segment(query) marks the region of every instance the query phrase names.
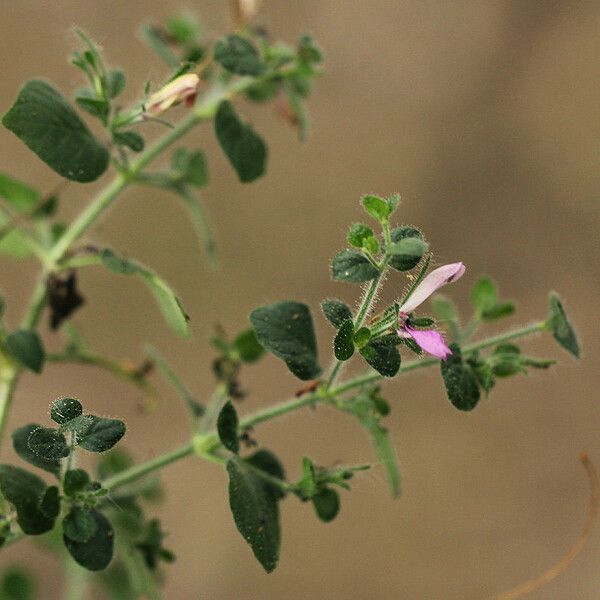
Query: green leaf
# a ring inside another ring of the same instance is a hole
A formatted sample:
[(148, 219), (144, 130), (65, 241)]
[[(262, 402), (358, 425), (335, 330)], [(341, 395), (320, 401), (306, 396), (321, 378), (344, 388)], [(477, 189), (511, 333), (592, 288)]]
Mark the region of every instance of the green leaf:
[(98, 118), (105, 124), (110, 111), (110, 103), (105, 99), (96, 97), (93, 91), (89, 90), (82, 90), (75, 98), (76, 103), (81, 109)]
[[(423, 254), (427, 250), (427, 246), (423, 241), (423, 237), (421, 231), (413, 227), (407, 226), (392, 229), (390, 233), (391, 242), (400, 250), (400, 253), (391, 257), (389, 263), (393, 268), (399, 271), (407, 271), (417, 266)], [(421, 240), (422, 244), (411, 242), (415, 245), (409, 246), (410, 242), (404, 242), (409, 239)]]
[(567, 316), (558, 294), (552, 292), (550, 296), (550, 311), (547, 323), (552, 332), (554, 337), (559, 344), (561, 346), (576, 358), (580, 358), (580, 347), (576, 333), (572, 325)]
[(60, 512), (60, 494), (57, 486), (50, 486), (46, 488), (41, 500), (40, 505), (41, 511), (49, 518), (56, 519)]
[(354, 325), (351, 319), (344, 322), (339, 329), (333, 343), (334, 350), (334, 354), (337, 360), (342, 361), (346, 361), (350, 359), (354, 353)]
[(361, 202), (366, 212), (376, 220), (383, 224), (387, 222), (390, 211), (390, 207), (385, 199), (374, 195), (365, 195), (361, 197)]
[(458, 337), (460, 320), (457, 308), (454, 302), (449, 298), (441, 294), (435, 294), (431, 300), (431, 306), (434, 314), (439, 321), (448, 329), (451, 339), (455, 339)]
[(118, 145), (125, 146), (134, 152), (140, 152), (144, 150), (145, 144), (144, 138), (138, 133), (134, 131), (118, 131), (113, 133), (113, 139)]
[(33, 453), (42, 458), (48, 460), (56, 460), (67, 457), (70, 452), (64, 435), (60, 432), (50, 428), (40, 427), (31, 432), (27, 442), (30, 449)]
[(113, 272), (124, 275), (135, 274), (139, 275), (148, 286), (155, 298), (167, 322), (175, 332), (183, 338), (189, 335), (188, 317), (174, 292), (163, 279), (151, 270), (136, 262), (119, 255), (109, 249), (104, 249), (100, 256), (102, 264)]
[(227, 463), (227, 470), (229, 477), (229, 497), (230, 507), (237, 527), (241, 535), (250, 545), (256, 558), (267, 572), (273, 571), (278, 562), (280, 546), (280, 536), (279, 513), (277, 499), (259, 476), (254, 473), (250, 466), (238, 457), (232, 457)]
[(22, 329), (9, 334), (6, 339), (6, 347), (10, 355), (23, 366), (38, 374), (42, 371), (45, 359), (45, 352), (38, 334), (34, 331)]
[[(285, 480), (285, 471), (282, 464), (274, 454), (268, 450), (264, 449), (259, 449), (253, 454), (245, 459), (245, 462), (278, 479)], [(285, 498), (286, 493), (282, 488), (265, 481), (263, 483), (277, 499)]]
[(312, 318), (309, 308), (304, 304), (293, 301), (284, 301), (256, 308), (250, 315), (250, 320), (259, 341), (263, 347), (285, 362), (292, 373), (301, 379), (305, 380), (314, 379), (320, 375), (321, 369), (317, 361), (317, 346)]
[(331, 267), (333, 279), (343, 281), (355, 283), (365, 282), (374, 279), (379, 275), (379, 271), (365, 256), (358, 252), (351, 250), (343, 250), (334, 256)]
[(64, 424), (73, 419), (82, 415), (83, 409), (82, 404), (77, 399), (65, 397), (57, 399), (53, 402), (50, 408), (50, 415), (52, 420), (59, 424)]
[(78, 564), (91, 571), (96, 571), (105, 569), (111, 561), (113, 553), (114, 537), (113, 529), (110, 523), (106, 517), (96, 510), (91, 510), (88, 515), (95, 521), (96, 527), (96, 531), (87, 541), (83, 542), (76, 541), (63, 534), (63, 538), (66, 548)]
[(218, 416), (217, 423), (217, 430), (220, 440), (225, 447), (233, 453), (238, 454), (240, 449), (239, 439), (238, 424), (239, 422), (236, 410), (232, 403), (229, 401), (225, 403)]
[(253, 363), (260, 359), (264, 355), (265, 350), (259, 342), (253, 329), (249, 329), (237, 335), (233, 342), (233, 347), (235, 351), (237, 351), (241, 361), (245, 363)]
[(364, 394), (355, 398), (353, 402), (349, 405), (349, 410), (360, 422), (363, 427), (368, 431), (380, 461), (384, 465), (391, 488), (393, 497), (396, 498), (400, 495), (400, 486), (401, 478), (397, 463), (395, 450), (389, 438), (387, 430), (380, 424), (378, 403), (369, 395)]
[(105, 418), (89, 415), (85, 415), (92, 418), (90, 426), (86, 428), (84, 432), (77, 434), (77, 444), (88, 451), (100, 453), (110, 449), (124, 436), (126, 429), (125, 423), (121, 420)]
[(71, 469), (65, 473), (63, 481), (63, 490), (66, 496), (73, 496), (79, 492), (84, 491), (88, 486), (90, 482), (90, 478), (87, 472), (82, 469)]
[(0, 581), (0, 600), (35, 600), (36, 596), (36, 585), (35, 581), (31, 575), (23, 569), (17, 566), (11, 566), (5, 570)]
[(172, 159), (172, 168), (182, 181), (196, 187), (203, 187), (207, 185), (209, 181), (206, 160), (203, 152), (199, 150), (195, 151), (191, 151), (185, 148), (179, 148), (174, 153)]
[(113, 99), (119, 95), (123, 90), (125, 86), (126, 82), (126, 77), (123, 71), (114, 69), (108, 72), (106, 76), (105, 86), (105, 90), (107, 95), (110, 99)]
[(67, 102), (50, 84), (39, 80), (33, 80), (26, 83), (20, 92), (16, 102), (2, 120), (3, 124), (16, 135), (49, 166), (62, 176), (75, 181), (90, 182), (102, 175), (108, 166), (109, 154), (105, 146), (96, 139)]
[(33, 452), (28, 443), (29, 437), (32, 432), (42, 427), (37, 424), (29, 424), (13, 431), (12, 436), (13, 446), (18, 456), (30, 464), (53, 474), (58, 477), (61, 469), (61, 464), (59, 460), (55, 459), (46, 459)]
[(353, 338), (355, 345), (361, 348), (368, 343), (372, 336), (371, 330), (368, 327), (364, 326), (358, 329), (358, 330), (354, 332)]
[(79, 506), (73, 506), (69, 512), (64, 518), (62, 524), (64, 536), (70, 540), (83, 543), (88, 542), (98, 530), (98, 524), (96, 520), (89, 511)]
[(13, 505), (17, 512), (17, 522), (26, 535), (39, 535), (51, 530), (54, 526), (55, 518), (46, 514), (42, 509), (41, 504), (47, 489), (46, 485), (41, 478), (20, 468), (4, 464), (0, 468), (0, 489), (5, 499)]
[(339, 514), (340, 504), (339, 494), (331, 488), (323, 487), (311, 498), (317, 515), (323, 522), (330, 522)]
[(490, 278), (484, 277), (478, 280), (473, 287), (472, 294), (472, 302), (476, 313), (479, 317), (486, 311), (492, 309), (496, 306), (498, 299), (497, 289), (495, 283)]
[(320, 306), (323, 313), (327, 320), (337, 329), (347, 320), (352, 320), (352, 314), (350, 309), (346, 304), (339, 300), (335, 299), (326, 299), (321, 302)]
[(40, 195), (36, 190), (4, 173), (0, 173), (0, 198), (4, 199), (16, 210), (21, 213), (26, 214), (34, 210), (37, 206), (40, 200)]
[(401, 362), (401, 356), (396, 346), (397, 342), (397, 336), (393, 335), (388, 335), (372, 339), (360, 349), (360, 353), (370, 366), (383, 376), (388, 377), (393, 377), (398, 373)]
[(514, 303), (510, 302), (505, 302), (495, 305), (494, 307), (484, 310), (481, 315), (482, 320), (487, 322), (494, 321), (501, 318), (512, 315), (515, 311), (515, 307)]
[(265, 171), (267, 156), (267, 148), (261, 137), (255, 133), (251, 126), (241, 121), (235, 112), (230, 102), (224, 100), (219, 106), (215, 119), (215, 131), (218, 142), (235, 170), (241, 182), (251, 182), (262, 176)]
[(230, 35), (217, 41), (215, 45), (214, 53), (214, 57), (216, 61), (229, 71), (236, 74), (256, 76), (261, 75), (265, 68), (261, 61), (260, 57), (256, 48), (250, 41), (238, 35)]
[(353, 246), (358, 248), (362, 248), (366, 240), (374, 236), (372, 229), (365, 224), (361, 223), (353, 223), (349, 229), (347, 236), (347, 240), (349, 244)]
[(469, 411), (474, 409), (480, 399), (480, 394), (477, 379), (471, 371), (463, 362), (460, 348), (457, 343), (453, 343), (448, 347), (452, 350), (452, 354), (445, 360), (441, 361), (441, 371), (444, 381), (448, 398), (457, 409), (464, 411)]
[(398, 267), (409, 265), (416, 265), (423, 255), (427, 250), (428, 246), (423, 240), (418, 237), (413, 237), (409, 236), (392, 243), (387, 250), (392, 257), (394, 263), (393, 266), (399, 270), (403, 270)]

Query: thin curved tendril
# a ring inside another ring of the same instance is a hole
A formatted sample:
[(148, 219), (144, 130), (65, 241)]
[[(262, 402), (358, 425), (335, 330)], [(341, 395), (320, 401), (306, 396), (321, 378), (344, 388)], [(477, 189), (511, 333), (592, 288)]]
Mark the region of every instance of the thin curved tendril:
[(554, 579), (568, 568), (574, 561), (584, 547), (592, 532), (598, 514), (600, 503), (600, 484), (596, 469), (586, 453), (582, 453), (580, 457), (581, 462), (585, 469), (590, 482), (590, 506), (587, 520), (582, 532), (570, 549), (557, 563), (539, 576), (529, 580), (509, 590), (491, 598), (490, 600), (513, 600), (524, 596), (542, 587)]

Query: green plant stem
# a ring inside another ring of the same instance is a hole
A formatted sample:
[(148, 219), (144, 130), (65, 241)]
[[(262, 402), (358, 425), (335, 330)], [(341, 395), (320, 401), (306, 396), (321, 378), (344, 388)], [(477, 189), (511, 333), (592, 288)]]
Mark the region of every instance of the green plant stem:
[(85, 600), (87, 593), (89, 571), (80, 566), (70, 557), (66, 557), (63, 563), (65, 571), (63, 599), (66, 600)]
[[(204, 121), (211, 119), (215, 114), (220, 103), (244, 91), (256, 82), (255, 78), (244, 77), (236, 80), (224, 87), (219, 87), (209, 90), (202, 101), (183, 119), (172, 129), (167, 132), (143, 152), (131, 165), (129, 171), (120, 173), (100, 192), (67, 229), (48, 253), (45, 267), (33, 292), (29, 307), (23, 320), (23, 328), (34, 329), (41, 318), (46, 298), (46, 276), (65, 256), (74, 243), (80, 239), (142, 170), (146, 166), (195, 126)], [(21, 370), (16, 367), (3, 382), (0, 391), (0, 447), (3, 441), (8, 415)], [(274, 75), (265, 76), (266, 80)]]
[[(363, 323), (374, 301), (385, 271), (387, 260), (384, 258), (383, 264), (379, 273), (375, 279), (373, 279), (364, 296), (354, 321), (354, 329), (355, 331), (359, 329)], [(326, 390), (329, 390), (335, 381), (338, 374), (343, 363), (342, 361), (336, 360), (330, 371), (326, 386)]]
[(157, 395), (156, 391), (148, 381), (142, 376), (136, 376), (135, 372), (127, 368), (117, 361), (98, 355), (88, 352), (72, 353), (68, 351), (63, 353), (55, 353), (46, 355), (46, 361), (52, 363), (67, 363), (93, 366), (105, 370), (116, 377), (140, 388), (149, 395)]
[[(333, 399), (345, 393), (382, 379), (381, 375), (374, 371), (370, 371), (362, 375), (345, 382), (330, 390), (311, 393), (276, 404), (241, 419), (239, 425), (240, 430), (262, 423), (295, 411), (306, 406)], [(188, 456), (194, 454), (194, 446), (192, 440), (184, 445), (142, 464), (135, 466), (104, 481), (103, 485), (110, 490), (126, 484)], [(472, 352), (518, 338), (543, 331), (547, 328), (546, 321), (541, 321), (471, 344), (463, 349), (464, 353)], [(409, 361), (401, 367), (400, 372), (407, 372), (439, 364), (439, 359), (433, 357), (420, 360)], [(204, 454), (214, 453), (221, 445), (216, 431), (201, 436)]]

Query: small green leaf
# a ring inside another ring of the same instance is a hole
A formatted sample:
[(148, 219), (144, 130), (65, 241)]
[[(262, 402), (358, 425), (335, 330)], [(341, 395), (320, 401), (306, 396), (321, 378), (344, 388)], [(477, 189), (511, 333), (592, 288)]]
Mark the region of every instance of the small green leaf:
[(265, 67), (262, 63), (256, 47), (248, 40), (238, 35), (230, 35), (217, 41), (215, 45), (214, 54), (215, 60), (230, 72), (241, 75), (245, 75), (258, 76), (263, 72)]
[(26, 215), (36, 208), (40, 200), (40, 195), (36, 190), (4, 173), (0, 173), (0, 198), (4, 199), (16, 210)]
[(431, 300), (431, 306), (434, 314), (444, 327), (448, 329), (451, 339), (455, 339), (458, 337), (460, 321), (457, 307), (451, 299), (441, 294), (435, 294)]
[(12, 434), (13, 446), (18, 456), (30, 464), (53, 474), (58, 477), (61, 469), (61, 464), (59, 460), (55, 459), (46, 459), (33, 452), (28, 443), (30, 434), (35, 430), (39, 429), (41, 426), (37, 424), (29, 424), (15, 430)]
[(17, 522), (26, 535), (39, 535), (51, 530), (54, 526), (55, 518), (46, 514), (42, 509), (41, 504), (47, 489), (46, 485), (42, 479), (29, 472), (14, 466), (3, 464), (0, 468), (0, 489), (5, 499), (13, 505), (17, 512)]
[(35, 600), (36, 596), (36, 585), (35, 581), (31, 575), (23, 569), (17, 566), (11, 566), (5, 570), (0, 581), (0, 600)]
[(45, 352), (39, 335), (34, 331), (22, 329), (9, 334), (6, 339), (6, 347), (10, 355), (22, 365), (38, 374), (42, 371), (45, 359)]
[(126, 77), (123, 71), (114, 69), (108, 72), (106, 76), (105, 87), (106, 93), (109, 98), (112, 99), (116, 98), (123, 90), (125, 86), (126, 82)]
[(553, 333), (555, 339), (561, 346), (576, 358), (580, 358), (580, 346), (574, 329), (567, 316), (559, 296), (554, 291), (550, 296), (550, 313), (548, 319), (548, 325)]
[(278, 562), (280, 546), (280, 532), (278, 503), (269, 486), (242, 460), (234, 455), (227, 463), (227, 470), (229, 477), (229, 498), (230, 506), (237, 528), (244, 539), (250, 544), (255, 556), (267, 572), (273, 571)]
[[(265, 472), (273, 477), (285, 481), (285, 471), (283, 466), (277, 457), (270, 451), (266, 449), (260, 449), (243, 460), (258, 469)], [(263, 483), (273, 496), (279, 499), (285, 497), (286, 493), (282, 488), (265, 481)]]
[(105, 418), (89, 415), (85, 415), (92, 418), (90, 426), (86, 428), (84, 432), (77, 434), (77, 444), (88, 451), (100, 453), (110, 449), (124, 436), (126, 429), (125, 423), (121, 420)]
[(113, 139), (118, 145), (125, 146), (134, 152), (140, 152), (144, 150), (145, 144), (144, 138), (138, 133), (134, 131), (118, 131), (113, 133)]
[(353, 250), (343, 250), (334, 256), (331, 267), (333, 279), (347, 282), (358, 283), (369, 281), (375, 278), (379, 275), (379, 270), (362, 254)]
[(339, 514), (340, 504), (339, 494), (331, 488), (323, 487), (311, 498), (317, 515), (323, 522), (330, 522)]
[(82, 415), (83, 409), (82, 404), (77, 399), (65, 397), (66, 398), (59, 398), (52, 403), (50, 410), (50, 415), (52, 420), (59, 424), (64, 424), (73, 419)]
[(96, 97), (94, 93), (90, 90), (82, 90), (75, 98), (76, 103), (81, 109), (98, 118), (105, 124), (110, 111), (110, 103), (105, 99)]
[(360, 353), (370, 366), (382, 375), (386, 377), (393, 377), (398, 373), (401, 362), (401, 356), (396, 346), (397, 342), (397, 336), (393, 335), (388, 335), (372, 339), (367, 344), (360, 348)]
[(350, 359), (354, 353), (354, 327), (353, 322), (351, 319), (344, 322), (339, 329), (333, 343), (334, 350), (334, 354), (337, 360), (341, 361), (345, 361)]
[(473, 305), (477, 314), (480, 315), (485, 311), (494, 307), (497, 303), (498, 297), (496, 285), (494, 283), (490, 278), (484, 277), (475, 282), (472, 292), (472, 299)]
[(494, 321), (504, 317), (512, 315), (515, 311), (515, 307), (514, 303), (510, 302), (505, 302), (495, 305), (494, 307), (484, 310), (481, 315), (482, 320), (488, 322)]
[(233, 347), (237, 352), (242, 362), (247, 363), (252, 363), (257, 361), (264, 355), (265, 349), (260, 344), (253, 329), (249, 329), (237, 335), (233, 342)]
[(90, 482), (90, 478), (87, 472), (82, 469), (71, 469), (65, 473), (63, 481), (63, 490), (66, 496), (72, 496), (86, 489)]
[(393, 263), (392, 265), (399, 270), (404, 270), (397, 267), (403, 266), (417, 264), (427, 250), (428, 246), (423, 240), (415, 236), (413, 237), (409, 236), (392, 243), (387, 250), (392, 257)]
[(208, 183), (208, 176), (206, 160), (203, 152), (199, 150), (195, 151), (191, 151), (185, 148), (179, 148), (173, 153), (171, 164), (172, 168), (180, 179), (189, 184), (196, 187), (205, 187)]
[(166, 321), (176, 333), (182, 337), (187, 337), (189, 334), (188, 317), (175, 293), (164, 280), (151, 270), (136, 262), (118, 255), (110, 249), (104, 249), (100, 256), (103, 265), (114, 272), (125, 275), (136, 274), (140, 276), (148, 286), (159, 306)]
[(230, 102), (224, 100), (219, 106), (215, 119), (215, 131), (218, 142), (235, 170), (241, 182), (251, 182), (262, 176), (265, 171), (267, 156), (267, 148), (261, 137), (255, 133), (251, 126), (241, 121), (235, 112)]
[(50, 428), (40, 427), (31, 432), (28, 439), (28, 444), (29, 448), (33, 453), (42, 458), (48, 460), (56, 460), (67, 457), (70, 452), (64, 435), (58, 431)]
[(366, 240), (374, 237), (372, 229), (365, 224), (361, 223), (355, 223), (351, 225), (351, 226), (347, 234), (347, 240), (349, 244), (357, 248), (362, 248)]
[(390, 212), (390, 207), (385, 199), (374, 195), (365, 195), (361, 198), (361, 202), (366, 212), (376, 220), (383, 224), (387, 222)]
[[(427, 246), (423, 240), (422, 234), (418, 229), (408, 226), (394, 228), (390, 233), (391, 240), (400, 253), (392, 256), (389, 262), (390, 266), (399, 271), (407, 271), (417, 266), (423, 254), (427, 250)], [(422, 243), (416, 242), (409, 242), (403, 241), (410, 239), (418, 240)]]
[(57, 486), (48, 486), (42, 496), (40, 504), (41, 511), (50, 519), (56, 519), (60, 512), (60, 494)]
[(368, 327), (364, 326), (355, 331), (353, 336), (354, 342), (359, 348), (361, 348), (368, 343), (371, 338), (372, 332)]
[(217, 424), (217, 430), (220, 440), (225, 447), (233, 453), (238, 454), (240, 449), (239, 439), (238, 424), (239, 422), (236, 409), (229, 400), (223, 407), (218, 415)]
[(464, 411), (472, 411), (480, 400), (480, 394), (477, 379), (471, 371), (463, 362), (460, 348), (457, 343), (453, 343), (448, 347), (452, 350), (452, 354), (445, 360), (441, 361), (441, 371), (444, 381), (448, 397), (452, 404), (458, 409)]
[(64, 536), (70, 540), (77, 542), (84, 543), (89, 541), (94, 536), (98, 529), (98, 524), (96, 520), (89, 511), (79, 506), (73, 506), (69, 512), (64, 518), (62, 524)]
[(352, 320), (352, 314), (350, 309), (346, 304), (339, 300), (335, 299), (326, 299), (321, 302), (320, 306), (323, 313), (327, 320), (337, 329), (347, 320)]
[(314, 379), (320, 375), (321, 369), (317, 361), (317, 346), (312, 318), (309, 308), (304, 304), (292, 301), (284, 301), (260, 307), (254, 310), (250, 316), (250, 320), (259, 341), (262, 346), (279, 358), (285, 361), (289, 369), (299, 378), (305, 380)]
[(102, 175), (108, 166), (109, 154), (105, 146), (98, 141), (63, 97), (48, 83), (38, 80), (33, 80), (26, 83), (20, 92), (17, 101), (3, 118), (2, 123), (17, 136), (50, 167), (63, 177), (80, 182), (90, 182)]
[(114, 534), (112, 526), (106, 517), (96, 510), (91, 510), (88, 514), (95, 521), (96, 529), (95, 533), (86, 542), (80, 542), (63, 535), (64, 542), (67, 549), (76, 562), (85, 568), (91, 571), (96, 571), (105, 569), (111, 561), (113, 553), (114, 538)]
[(396, 456), (395, 450), (389, 438), (388, 432), (380, 423), (378, 402), (374, 401), (372, 397), (364, 394), (355, 398), (352, 404), (349, 405), (349, 410), (360, 422), (370, 435), (372, 441), (380, 461), (384, 465), (391, 488), (393, 497), (396, 498), (400, 495), (400, 485), (401, 479)]

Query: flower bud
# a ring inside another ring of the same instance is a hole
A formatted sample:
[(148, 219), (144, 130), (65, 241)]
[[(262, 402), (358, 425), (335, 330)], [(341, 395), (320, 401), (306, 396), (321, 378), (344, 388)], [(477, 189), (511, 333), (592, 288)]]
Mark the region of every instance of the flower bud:
[(188, 102), (195, 98), (200, 81), (198, 75), (194, 73), (188, 73), (178, 77), (150, 96), (147, 103), (145, 114), (152, 116), (159, 115), (178, 103), (185, 100)]

